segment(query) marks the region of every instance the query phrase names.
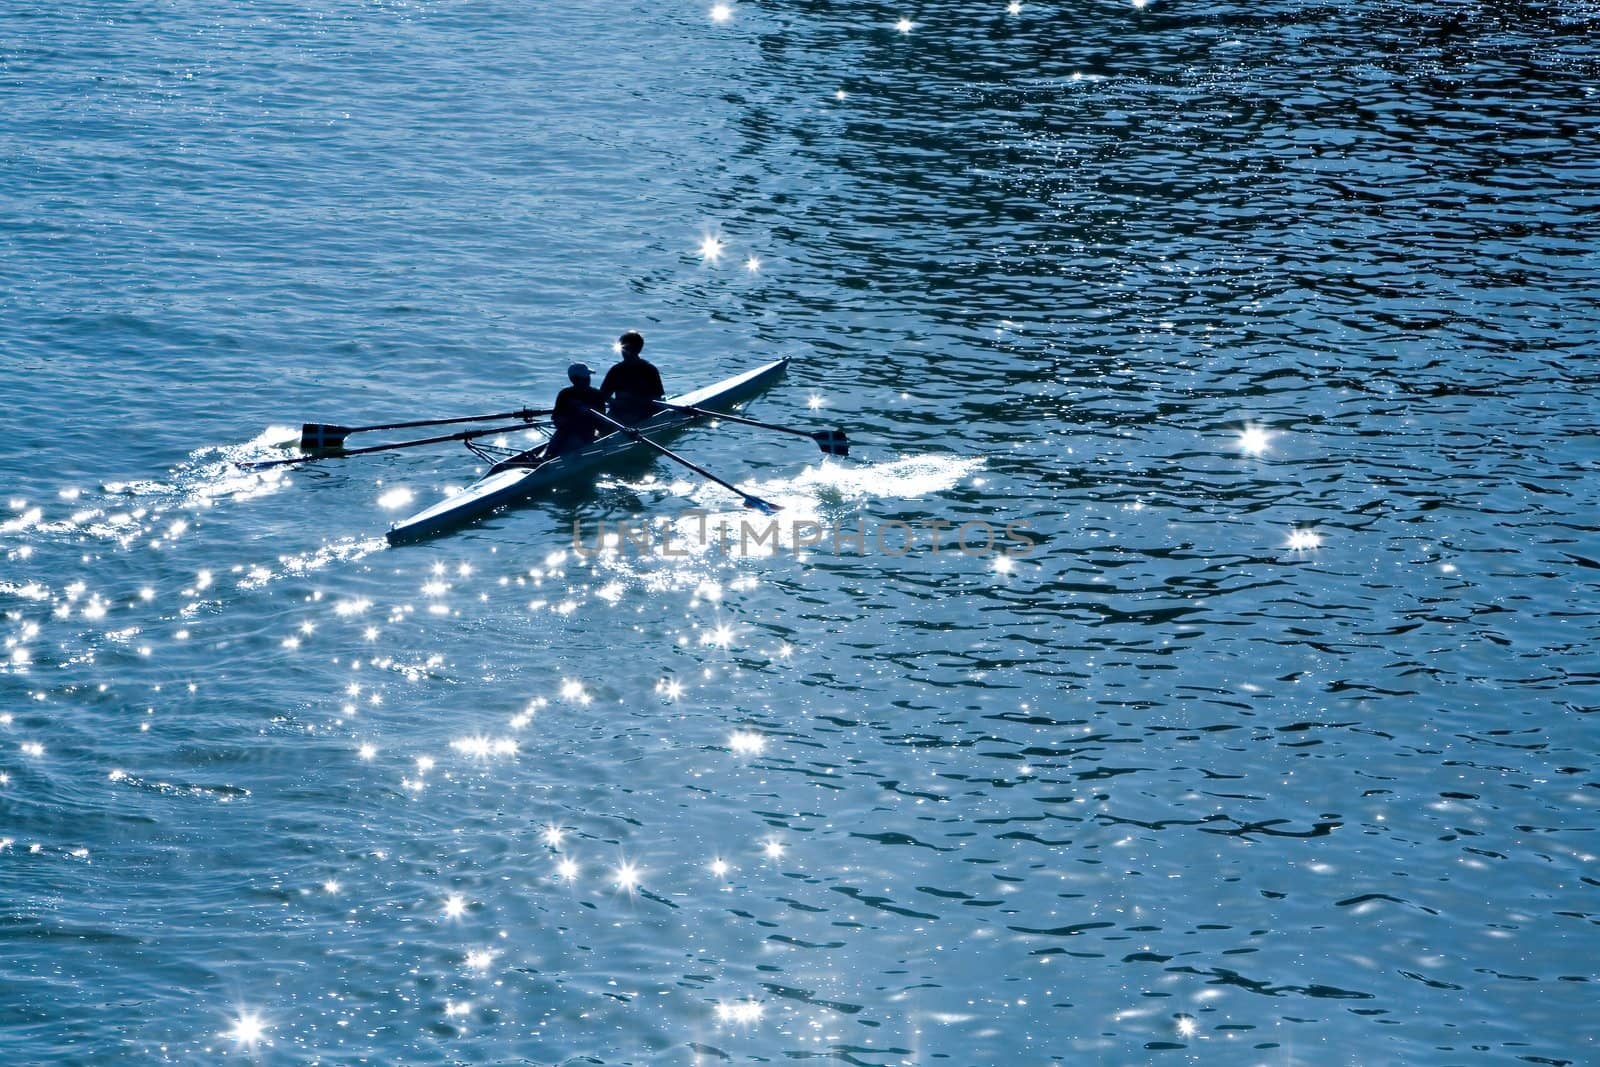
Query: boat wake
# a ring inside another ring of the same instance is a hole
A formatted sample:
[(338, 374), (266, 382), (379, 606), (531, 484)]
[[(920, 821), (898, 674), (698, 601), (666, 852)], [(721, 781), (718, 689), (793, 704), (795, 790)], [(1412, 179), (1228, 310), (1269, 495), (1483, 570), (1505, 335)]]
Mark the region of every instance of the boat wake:
[[(166, 478), (104, 483), (97, 490), (64, 486), (52, 500), (10, 500), (10, 514), (0, 519), (0, 558), (6, 563), (6, 580), (0, 581), (0, 605), (10, 603), (17, 620), (33, 620), (7, 642), (11, 667), (24, 666), (31, 661), (23, 646), (38, 639), (40, 623), (46, 620), (79, 633), (59, 638), (66, 663), (91, 658), (103, 642), (123, 643), (159, 620), (178, 624), (224, 608), (231, 591), (249, 593), (284, 579), (301, 577), (335, 564), (359, 559), (386, 546), (379, 536), (346, 537), (326, 542), (314, 549), (250, 561), (236, 548), (246, 542), (233, 528), (233, 517), (208, 518), (197, 541), (195, 531), (202, 515), (221, 503), (251, 500), (279, 492), (285, 485), (281, 472), (248, 473), (239, 469), (239, 462), (279, 453), (294, 429), (270, 426), (253, 440), (233, 445), (210, 445), (197, 449)], [(207, 568), (196, 564), (197, 542), (235, 544), (228, 566)], [(103, 581), (92, 584), (85, 576), (97, 560)], [(275, 542), (270, 538), (260, 541), (270, 551)]]
[(809, 489), (819, 501), (831, 505), (866, 499), (917, 499), (950, 490), (983, 466), (983, 459), (967, 456), (926, 454), (905, 457), (883, 463), (854, 465), (827, 463), (805, 469), (791, 484), (798, 489)]
[(694, 504), (690, 510), (654, 509), (631, 520), (591, 523), (575, 520), (570, 548), (605, 571), (612, 581), (634, 579), (655, 590), (698, 587), (718, 565), (733, 566), (743, 559), (833, 551), (836, 543), (851, 540), (851, 532), (874, 525), (867, 513), (875, 502), (925, 499), (952, 490), (983, 467), (982, 459), (926, 453), (870, 464), (820, 463), (789, 479), (740, 483), (742, 488), (780, 505), (777, 514), (763, 515), (742, 507), (721, 487), (685, 479), (664, 483), (653, 478), (626, 485), (645, 505), (671, 497), (686, 498)]

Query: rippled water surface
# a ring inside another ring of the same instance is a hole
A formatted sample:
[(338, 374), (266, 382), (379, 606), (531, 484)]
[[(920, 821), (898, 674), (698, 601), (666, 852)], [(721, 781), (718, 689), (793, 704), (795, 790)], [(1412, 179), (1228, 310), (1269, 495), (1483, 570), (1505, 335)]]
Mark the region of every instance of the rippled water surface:
[[(938, 1063), (1589, 1064), (1596, 1047), (1599, 656), (1600, 10), (1592, 3), (924, 3), (530, 4), (499, 0), (254, 0), (234, 4), (11, 1), (0, 14), (0, 612), (0, 1058), (7, 1063)], [(547, 405), (573, 359), (602, 365), (633, 326), (677, 393), (785, 354), (794, 365), (747, 413), (782, 425), (848, 429), (851, 457), (826, 460), (807, 440), (724, 424), (676, 439), (686, 457), (783, 507), (775, 526), (670, 461), (645, 459), (416, 547), (387, 548), (383, 529), (484, 469), (456, 444), (247, 473), (311, 419), (357, 424)]]

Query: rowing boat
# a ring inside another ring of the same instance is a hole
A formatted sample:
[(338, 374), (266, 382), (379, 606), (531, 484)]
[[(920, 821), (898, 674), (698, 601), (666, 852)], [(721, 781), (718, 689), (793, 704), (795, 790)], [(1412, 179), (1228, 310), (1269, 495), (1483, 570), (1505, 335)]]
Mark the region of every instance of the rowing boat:
[[(546, 461), (535, 448), (494, 465), (485, 477), (391, 527), (386, 536), (390, 544), (403, 544), (419, 541), (453, 529), (520, 500), (527, 499), (541, 489), (572, 480), (618, 458), (650, 450), (648, 440), (683, 429), (701, 416), (691, 413), (665, 409), (635, 426), (638, 436), (615, 431), (583, 447)], [(677, 407), (725, 411), (735, 408), (778, 380), (786, 371), (789, 359), (782, 359), (667, 400)]]

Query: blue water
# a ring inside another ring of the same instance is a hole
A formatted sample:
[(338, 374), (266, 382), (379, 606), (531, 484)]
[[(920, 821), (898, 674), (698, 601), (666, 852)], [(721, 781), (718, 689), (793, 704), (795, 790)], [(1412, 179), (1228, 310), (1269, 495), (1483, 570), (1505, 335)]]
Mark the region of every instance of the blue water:
[[(854, 1063), (1584, 1064), (1597, 1062), (1599, 656), (1600, 12), (1590, 3), (943, 3), (525, 4), (506, 0), (10, 1), (0, 12), (0, 633), (0, 1061), (7, 1063)], [(311, 420), (357, 423), (546, 406), (574, 359), (604, 367), (632, 327), (676, 393), (783, 355), (794, 365), (747, 413), (786, 425), (848, 430), (852, 456), (829, 461), (806, 440), (725, 425), (678, 438), (686, 457), (782, 506), (777, 550), (735, 496), (664, 460), (640, 460), (419, 547), (386, 548), (384, 528), (484, 470), (456, 444), (246, 473)], [(579, 551), (626, 522), (651, 536)]]

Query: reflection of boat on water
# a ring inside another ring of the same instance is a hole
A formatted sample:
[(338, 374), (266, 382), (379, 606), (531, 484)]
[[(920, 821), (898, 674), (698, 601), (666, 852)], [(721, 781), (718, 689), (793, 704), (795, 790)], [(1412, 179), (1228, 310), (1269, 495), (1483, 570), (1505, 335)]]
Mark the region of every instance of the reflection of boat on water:
[[(392, 545), (414, 542), (451, 530), (549, 487), (583, 476), (592, 470), (623, 457), (652, 451), (648, 440), (684, 429), (701, 415), (667, 408), (632, 428), (638, 433), (613, 432), (590, 444), (551, 459), (544, 459), (538, 447), (497, 463), (485, 477), (391, 527), (386, 537)], [(776, 382), (785, 372), (789, 360), (782, 359), (665, 401), (679, 407), (724, 411), (734, 408)]]

